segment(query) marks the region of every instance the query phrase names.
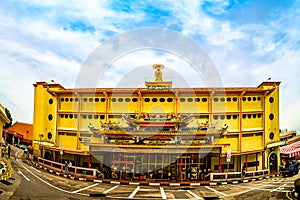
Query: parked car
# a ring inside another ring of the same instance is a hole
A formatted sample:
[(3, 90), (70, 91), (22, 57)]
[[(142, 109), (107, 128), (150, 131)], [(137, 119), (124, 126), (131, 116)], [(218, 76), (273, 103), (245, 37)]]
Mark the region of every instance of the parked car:
[(286, 162), (285, 166), (280, 169), (280, 171), (283, 177), (288, 176), (292, 176), (296, 174), (298, 174), (299, 169), (298, 165), (299, 167), (299, 163), (295, 160), (291, 160), (291, 161)]
[(20, 148), (24, 150), (27, 149), (27, 145), (22, 144), (21, 143)]

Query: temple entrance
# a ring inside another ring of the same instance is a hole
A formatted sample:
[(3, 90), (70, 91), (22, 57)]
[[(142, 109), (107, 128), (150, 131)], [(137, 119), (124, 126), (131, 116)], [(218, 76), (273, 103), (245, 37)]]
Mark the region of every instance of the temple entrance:
[(278, 171), (277, 167), (278, 165), (278, 161), (277, 154), (275, 152), (271, 152), (269, 158), (269, 166), (270, 172), (276, 172)]
[(178, 174), (177, 179), (181, 181), (183, 181), (204, 180), (206, 175), (211, 171), (210, 166), (210, 156), (206, 155), (207, 156), (202, 157), (198, 154), (191, 153), (193, 154), (185, 154), (180, 157), (177, 161), (177, 168)]
[(183, 181), (191, 179), (190, 178), (190, 173), (191, 171), (190, 166), (191, 168), (190, 163), (191, 156), (189, 155), (184, 155), (179, 158), (178, 167), (179, 175), (179, 177), (180, 175), (179, 180)]
[[(110, 163), (108, 166), (110, 169), (111, 173), (107, 172), (105, 177), (109, 177), (113, 179), (126, 180), (147, 180), (156, 181), (160, 180), (167, 181), (190, 181), (203, 180), (208, 176), (211, 171), (211, 155), (204, 155), (197, 153), (186, 153), (181, 155), (175, 154), (157, 154), (151, 153), (147, 154), (143, 153), (130, 153), (116, 152), (107, 155), (100, 159), (97, 157), (100, 162), (101, 170), (105, 165), (101, 162)], [(104, 168), (103, 171), (107, 171)]]

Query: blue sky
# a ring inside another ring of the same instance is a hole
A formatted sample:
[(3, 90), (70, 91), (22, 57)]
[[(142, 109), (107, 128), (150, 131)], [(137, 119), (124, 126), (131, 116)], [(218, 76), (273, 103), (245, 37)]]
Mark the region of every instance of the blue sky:
[[(281, 128), (296, 129), (300, 132), (300, 100), (300, 69), (299, 65), (300, 61), (300, 2), (287, 0), (257, 0), (241, 1), (237, 0), (173, 1), (112, 1), (58, 1), (54, 0), (46, 1), (12, 1), (4, 0), (0, 6), (0, 103), (11, 111), (14, 121), (19, 121), (32, 123), (33, 109), (33, 84), (37, 81), (49, 81), (54, 80), (67, 88), (73, 88), (76, 84), (76, 78), (83, 64), (90, 54), (100, 45), (121, 33), (135, 29), (154, 27), (174, 30), (198, 43), (212, 60), (219, 73), (224, 87), (239, 86), (247, 86), (254, 87), (271, 77), (273, 81), (281, 81), (280, 106), (280, 122)], [(191, 86), (204, 86), (203, 82), (193, 79), (193, 69), (183, 60), (174, 54), (151, 50), (142, 50), (121, 57), (115, 60), (107, 71), (106, 80), (101, 82), (102, 87), (115, 87), (125, 73), (143, 65), (162, 62), (168, 66), (178, 66), (172, 69), (185, 76)], [(139, 74), (143, 77), (153, 75), (145, 74)], [(141, 69), (135, 72), (140, 73)]]

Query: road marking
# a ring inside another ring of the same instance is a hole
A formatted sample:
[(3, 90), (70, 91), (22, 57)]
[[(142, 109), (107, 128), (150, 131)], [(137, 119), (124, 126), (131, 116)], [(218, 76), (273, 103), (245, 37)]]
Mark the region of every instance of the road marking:
[(94, 187), (98, 185), (98, 183), (92, 185), (90, 185), (86, 187), (73, 191), (72, 193), (77, 193), (83, 190), (90, 189), (88, 188)]
[(23, 174), (22, 171), (19, 170), (17, 173), (22, 175), (27, 181), (30, 181), (30, 179)]
[(287, 191), (286, 196), (289, 200), (293, 200), (294, 199), (289, 197), (289, 193)]
[(134, 191), (130, 194), (128, 198), (133, 198), (139, 190), (140, 189), (139, 185), (138, 187), (136, 187)]
[(284, 188), (286, 184), (284, 184), (276, 188), (271, 190), (270, 192), (274, 192), (275, 191), (279, 192), (280, 191), (284, 191)]
[(16, 161), (17, 159), (18, 153), (20, 152), (20, 148), (17, 152), (16, 151), (14, 156)]
[(222, 195), (223, 196), (228, 196), (228, 195), (224, 193), (214, 189), (208, 186), (203, 186), (206, 188), (212, 191)]
[(253, 188), (243, 191), (235, 193), (232, 193), (226, 196), (234, 196), (240, 194), (246, 193), (253, 190), (256, 190), (258, 188)]
[(116, 185), (111, 188), (103, 192), (103, 194), (106, 194), (115, 189), (119, 187), (119, 185)]
[(203, 199), (196, 194), (189, 190), (187, 190), (188, 193), (192, 195), (195, 199), (200, 200), (198, 199)]
[[(32, 175), (38, 179), (42, 182), (53, 188), (57, 189), (57, 190), (71, 194), (73, 193), (70, 191), (65, 190), (57, 187), (44, 180), (32, 172), (27, 168), (17, 159), (16, 160), (19, 164), (21, 166)], [(89, 194), (77, 193), (78, 194), (86, 196), (89, 196)]]
[(162, 199), (167, 199), (165, 192), (163, 188), (164, 187), (160, 187), (160, 190)]
[(39, 173), (42, 173), (40, 172), (42, 171), (38, 170), (32, 166), (30, 166), (32, 169)]
[[(250, 189), (235, 193), (232, 193), (226, 196), (234, 196), (240, 194), (246, 193), (253, 190), (259, 190), (268, 191), (272, 191), (269, 189), (262, 188), (266, 186), (263, 186), (256, 188), (245, 186), (232, 185), (232, 186), (237, 187), (244, 188), (242, 187), (246, 188), (250, 188)], [(279, 192), (290, 192), (292, 191), (278, 190), (280, 191), (276, 191)]]
[(261, 188), (264, 187), (264, 186), (256, 188), (255, 187), (247, 186), (236, 185), (232, 185), (232, 186), (240, 188), (244, 188), (256, 190), (269, 191), (271, 190), (269, 189)]
[(140, 188), (139, 192), (140, 191), (160, 191), (160, 190), (152, 188), (147, 189), (149, 188)]
[(273, 187), (277, 185), (275, 184), (271, 184), (261, 183), (257, 183), (256, 181), (255, 185), (260, 185), (268, 187), (267, 186)]

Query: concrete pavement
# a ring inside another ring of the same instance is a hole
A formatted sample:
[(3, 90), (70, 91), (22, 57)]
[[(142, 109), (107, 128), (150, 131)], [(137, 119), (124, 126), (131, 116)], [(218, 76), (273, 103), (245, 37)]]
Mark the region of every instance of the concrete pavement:
[[(14, 193), (15, 191), (19, 186), (21, 182), (21, 177), (16, 173), (12, 172), (13, 168), (15, 168), (16, 163), (13, 162), (14, 159), (15, 161), (15, 156), (11, 156), (10, 156), (10, 158), (5, 158), (7, 161), (10, 167), (8, 168), (7, 169), (8, 165), (5, 166), (6, 170), (5, 168), (6, 171), (10, 171), (10, 176), (2, 180), (0, 180), (0, 199), (10, 199), (10, 198)], [(18, 148), (11, 145), (11, 154), (13, 155), (16, 153), (20, 154), (19, 155), (15, 155), (19, 157), (23, 152), (19, 149)]]

